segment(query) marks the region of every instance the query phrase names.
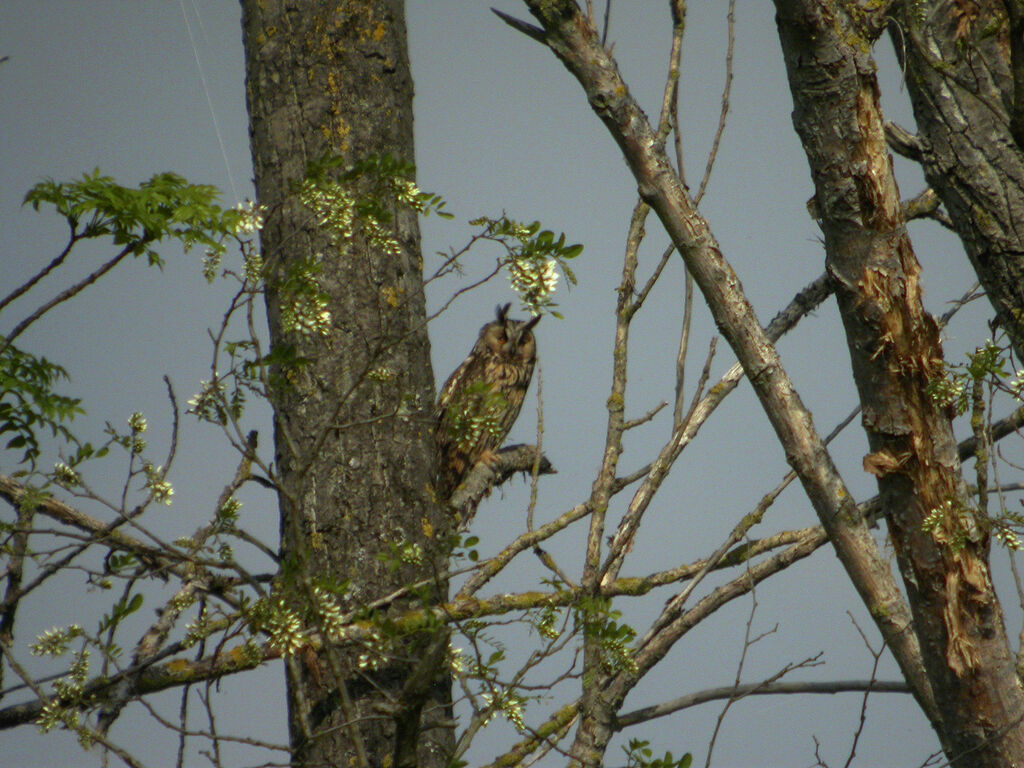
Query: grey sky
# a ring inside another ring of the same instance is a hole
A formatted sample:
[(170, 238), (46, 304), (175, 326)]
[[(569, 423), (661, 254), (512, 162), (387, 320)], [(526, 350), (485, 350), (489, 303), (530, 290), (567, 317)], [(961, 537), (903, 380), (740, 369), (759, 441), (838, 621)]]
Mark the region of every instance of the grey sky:
[[(610, 373), (611, 313), (635, 187), (614, 145), (574, 81), (547, 50), (504, 26), (482, 2), (407, 0), (415, 91), (419, 186), (444, 195), (456, 221), (424, 221), (424, 254), (462, 245), (470, 231), (465, 221), (481, 214), (536, 220), (586, 246), (576, 265), (580, 285), (558, 297), (565, 320), (545, 319), (538, 328), (543, 381), (545, 450), (560, 472), (542, 482), (539, 523), (585, 498), (599, 462)], [(0, 293), (50, 260), (63, 244), (60, 221), (19, 207), (24, 192), (43, 176), (66, 180), (96, 167), (130, 185), (166, 169), (221, 188), (227, 201), (251, 196), (238, 3), (185, 1), (194, 51), (181, 4), (174, 2), (6, 0), (0, 11), (0, 99)], [(739, 1), (732, 109), (708, 194), (701, 206), (764, 322), (822, 270), (824, 254), (804, 205), (812, 190), (806, 163), (790, 121), (791, 106), (769, 2)], [(120, 424), (136, 409), (151, 417), (154, 446), (167, 439), (168, 407), (161, 374), (169, 373), (182, 405), (209, 373), (207, 328), (217, 321), (226, 293), (202, 280), (198, 255), (169, 251), (163, 273), (132, 263), (38, 324), (20, 343), (67, 366), (89, 412), (76, 426), (97, 441), (106, 420)], [(785, 472), (785, 460), (754, 398), (744, 385), (687, 450), (650, 515), (624, 575), (703, 557)], [(866, 678), (872, 661), (847, 616), (850, 610), (875, 644), (878, 638), (830, 551), (825, 549), (759, 589), (755, 633), (779, 628), (750, 651), (743, 680), (752, 682), (823, 650), (825, 665), (795, 674), (792, 679)], [(736, 705), (718, 739), (716, 766), (810, 765), (817, 735), (827, 760), (842, 762), (857, 724), (860, 697), (760, 697)], [(717, 122), (724, 74), (725, 2), (692, 2), (689, 14), (681, 111), (688, 182), (696, 189)], [(739, 601), (680, 642), (658, 673), (630, 696), (627, 710), (733, 680), (750, 600)], [(824, 433), (856, 404), (835, 310), (829, 306), (780, 344), (784, 362)], [(639, 416), (672, 395), (681, 310), (682, 265), (674, 259), (633, 331), (627, 416)], [(649, 115), (656, 115), (668, 53), (669, 25), (664, 2), (621, 0), (614, 7), (611, 41), (624, 75)], [(210, 510), (234, 463), (211, 430), (186, 420), (174, 475), (175, 503), (157, 525), (165, 532), (190, 533)], [(938, 746), (910, 697), (877, 695), (870, 700), (868, 725), (857, 752), (861, 765), (915, 766)], [(514, 299), (503, 277), (459, 300), (431, 329), (435, 375), (439, 382), (461, 361), (497, 302)], [(277, 668), (226, 682), (222, 726), (280, 741), (286, 730)], [(974, 281), (955, 241), (926, 227), (914, 230), (930, 310), (939, 312)], [(4, 764), (13, 768), (60, 764), (99, 765), (99, 753), (83, 754), (66, 734), (5, 733)], [(650, 739), (656, 751), (692, 752), (701, 761), (719, 706), (707, 704), (626, 734)], [(474, 526), (486, 554), (524, 528), (525, 485), (517, 481), (482, 507)], [(865, 444), (856, 422), (836, 443), (836, 458), (853, 492), (866, 497), (874, 486), (859, 467)], [(629, 437), (621, 465), (627, 472), (648, 462), (669, 429), (664, 415)], [(759, 534), (816, 522), (800, 490), (785, 492)], [(20, 642), (56, 623), (68, 623), (78, 586), (51, 596), (52, 610), (22, 617)], [(99, 261), (105, 251), (95, 248), (79, 256), (63, 278), (43, 284), (3, 320), (3, 327)], [(130, 745), (132, 728), (145, 722), (158, 747), (140, 750), (152, 766), (173, 765), (173, 743), (142, 715), (121, 722), (112, 734)], [(948, 331), (950, 359), (984, 339), (984, 307)], [(242, 523), (270, 539), (277, 528), (276, 511), (266, 497), (253, 496)], [(911, 126), (896, 69), (882, 54), (888, 116)], [(565, 570), (575, 574), (583, 549), (582, 529), (573, 528), (549, 547)], [(690, 387), (713, 328), (702, 306), (695, 313)], [(515, 737), (498, 727), (470, 753), (471, 765), (487, 761)], [(651, 217), (640, 272), (646, 277), (668, 240)], [(630, 611), (625, 618), (640, 630), (669, 594), (663, 591)], [(535, 389), (511, 438), (533, 439)], [(530, 563), (494, 588), (515, 589), (541, 575)], [(492, 265), (494, 254), (483, 250), (467, 259), (467, 281)], [(222, 153), (195, 56), (199, 59), (227, 156)], [(460, 285), (449, 279), (429, 294), (434, 306)], [(713, 370), (721, 374), (734, 360), (722, 343)], [(501, 10), (525, 17), (521, 2), (499, 0)], [(903, 195), (918, 192), (920, 177), (902, 177)], [(540, 702), (527, 718), (536, 723), (555, 703)], [(267, 422), (254, 418), (267, 446), (272, 438)], [(117, 487), (113, 471), (97, 483)], [(881, 677), (897, 677), (888, 660)]]

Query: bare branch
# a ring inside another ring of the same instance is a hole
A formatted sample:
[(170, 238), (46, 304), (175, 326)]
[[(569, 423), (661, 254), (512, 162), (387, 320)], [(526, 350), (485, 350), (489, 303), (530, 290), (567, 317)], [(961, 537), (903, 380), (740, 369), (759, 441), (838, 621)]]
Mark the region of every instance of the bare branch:
[(697, 193), (694, 198), (694, 205), (699, 204), (705, 194), (711, 175), (723, 135), (730, 106), (730, 98), (733, 75), (733, 59), (735, 44), (735, 0), (729, 0), (727, 15), (727, 28), (728, 32), (726, 56), (726, 75), (721, 100), (721, 107), (718, 123), (703, 175)]
[(70, 253), (76, 242), (85, 236), (76, 232), (73, 227), (68, 242), (60, 253), (46, 266), (35, 275), (13, 290), (0, 301), (0, 310), (2, 310), (9, 304), (28, 291), (51, 272), (62, 264)]
[(755, 683), (708, 689), (677, 698), (670, 701), (625, 713), (618, 718), (617, 723), (620, 730), (708, 702), (751, 695), (834, 694), (850, 692), (863, 692), (868, 690), (881, 693), (910, 693), (909, 685), (902, 681), (852, 680), (841, 680), (826, 682)]
[(919, 136), (911, 133), (894, 122), (887, 122), (884, 127), (886, 141), (891, 150), (903, 157), (916, 162), (920, 161), (925, 148), (923, 141)]
[(522, 33), (532, 39), (543, 44), (545, 40), (544, 30), (500, 11), (491, 7), (492, 12), (513, 29)]
[(61, 292), (49, 301), (43, 304), (27, 317), (15, 326), (9, 334), (0, 341), (0, 353), (6, 350), (15, 339), (30, 326), (53, 308), (75, 296), (115, 267), (127, 256), (132, 253), (136, 246), (132, 244), (125, 247), (113, 257), (80, 281)]
[[(688, 353), (693, 302), (693, 278), (687, 270), (685, 274), (683, 320), (676, 360), (676, 375), (675, 396), (673, 412), (673, 430), (678, 429), (683, 420), (683, 403), (685, 376), (685, 362)], [(700, 383), (694, 393), (694, 403), (700, 395)], [(707, 364), (704, 371), (708, 370)]]
[(539, 474), (556, 474), (555, 470), (548, 459), (539, 453), (536, 446), (521, 444), (504, 447), (497, 452), (492, 462), (478, 462), (451, 496), (449, 506), (461, 516), (461, 525), (465, 526), (472, 517), (479, 503), (496, 487), (504, 483), (516, 473), (530, 474), (536, 464)]

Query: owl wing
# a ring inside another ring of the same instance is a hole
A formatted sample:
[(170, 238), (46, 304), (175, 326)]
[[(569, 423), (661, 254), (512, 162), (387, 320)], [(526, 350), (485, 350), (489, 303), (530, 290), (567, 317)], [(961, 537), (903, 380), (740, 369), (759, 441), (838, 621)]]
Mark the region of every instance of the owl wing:
[[(463, 389), (477, 377), (469, 375), (473, 368), (478, 367), (480, 363), (472, 352), (456, 369), (449, 377), (441, 389), (435, 409), (435, 415), (440, 426), (444, 424), (449, 411), (449, 407)], [(446, 431), (440, 428), (436, 431), (439, 438)]]
[(482, 362), (474, 350), (457, 368), (442, 387), (435, 410), (436, 425), (435, 438), (438, 471), (440, 476), (442, 493), (447, 496), (458, 486), (467, 470), (472, 466), (471, 451), (460, 442), (460, 422), (465, 418), (459, 412), (473, 406), (467, 392), (482, 374)]

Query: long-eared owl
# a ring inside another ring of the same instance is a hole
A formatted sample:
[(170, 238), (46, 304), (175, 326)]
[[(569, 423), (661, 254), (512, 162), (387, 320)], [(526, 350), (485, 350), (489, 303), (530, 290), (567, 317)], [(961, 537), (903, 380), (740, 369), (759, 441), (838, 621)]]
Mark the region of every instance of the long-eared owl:
[(435, 435), (439, 476), (439, 490), (443, 498), (448, 498), (478, 461), (488, 459), (494, 450), (500, 447), (519, 413), (532, 376), (536, 358), (536, 345), (532, 330), (539, 320), (539, 315), (526, 322), (508, 318), (509, 304), (497, 307), (496, 319), (481, 328), (478, 339), (470, 353), (448, 379), (440, 392), (437, 408), (437, 427)]

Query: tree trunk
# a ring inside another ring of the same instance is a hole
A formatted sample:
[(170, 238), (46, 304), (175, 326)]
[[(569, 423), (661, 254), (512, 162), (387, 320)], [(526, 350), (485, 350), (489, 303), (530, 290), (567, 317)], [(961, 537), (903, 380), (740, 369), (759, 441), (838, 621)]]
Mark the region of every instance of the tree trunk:
[(869, 17), (849, 18), (835, 5), (799, 0), (776, 0), (779, 28), (795, 105), (794, 121), (810, 163), (826, 245), (826, 267), (835, 284), (871, 452), (864, 460), (865, 469), (877, 475), (884, 511), (913, 612), (914, 625), (941, 719), (935, 723), (948, 758), (957, 765), (1004, 766), (1024, 763), (1024, 703), (988, 564), (988, 534), (962, 478), (949, 415), (925, 393), (928, 382), (943, 373), (938, 327), (921, 305), (920, 269), (908, 237), (885, 140), (874, 63), (869, 53), (873, 35)]
[(1017, 0), (921, 1), (904, 8), (892, 30), (896, 49), (905, 66), (906, 81), (919, 131), (919, 140), (903, 149), (921, 164), (927, 180), (945, 205), (969, 258), (1020, 360), (1024, 360), (1024, 233), (1019, 226), (1024, 217), (1024, 9)]
[[(445, 515), (433, 496), (433, 380), (426, 329), (418, 224), (414, 212), (394, 205), (392, 230), (401, 248), (391, 253), (359, 232), (340, 242), (297, 197), (308, 163), (330, 152), (349, 165), (377, 154), (413, 161), (412, 94), (402, 0), (310, 0), (298, 5), (281, 0), (242, 0), (250, 129), (258, 200), (268, 211), (262, 235), (273, 368), (277, 483), (280, 489), (283, 568), (280, 589), (288, 603), (306, 608), (306, 620), (317, 629), (315, 588), (347, 586), (338, 602), (348, 611), (422, 579), (432, 584), (415, 598), (427, 601), (445, 598)], [(290, 729), (296, 765), (442, 765), (450, 749), (450, 682), (446, 671), (447, 641), (440, 630), (413, 638), (388, 638), (382, 621), (382, 640), (376, 649), (307, 648), (288, 659)], [(323, 332), (298, 330), (285, 305), (295, 299), (293, 280), (311, 266), (331, 319)], [(421, 559), (391, 557), (401, 549), (426, 553)], [(425, 655), (434, 662), (429, 667), (416, 661)]]

